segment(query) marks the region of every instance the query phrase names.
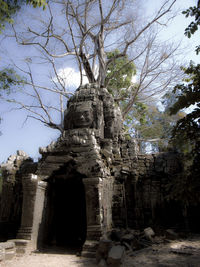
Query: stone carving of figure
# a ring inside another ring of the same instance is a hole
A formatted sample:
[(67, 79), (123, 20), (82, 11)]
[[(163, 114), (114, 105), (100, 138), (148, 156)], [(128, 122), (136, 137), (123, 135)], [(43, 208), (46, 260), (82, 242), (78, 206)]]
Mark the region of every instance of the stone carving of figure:
[(85, 102), (73, 104), (69, 107), (67, 112), (65, 116), (64, 126), (65, 130), (69, 129), (82, 128), (93, 128), (94, 126), (94, 116), (93, 112), (94, 112), (92, 107), (91, 102), (87, 101), (88, 102)]
[(79, 128), (86, 127), (90, 127), (92, 125), (93, 119), (93, 114), (91, 109), (84, 109), (86, 110), (75, 111), (73, 115), (74, 119), (74, 125), (76, 129), (77, 126), (77, 128), (81, 127)]

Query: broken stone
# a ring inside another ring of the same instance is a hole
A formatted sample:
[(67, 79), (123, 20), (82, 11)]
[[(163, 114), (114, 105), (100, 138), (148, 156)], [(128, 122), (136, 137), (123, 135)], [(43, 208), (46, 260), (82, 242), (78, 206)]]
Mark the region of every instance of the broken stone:
[(104, 259), (107, 259), (109, 250), (110, 250), (112, 243), (112, 241), (110, 240), (106, 240), (104, 239), (99, 241), (99, 245), (96, 253), (96, 258), (97, 262), (101, 262), (100, 261), (102, 258)]
[(20, 156), (24, 157), (28, 157), (28, 156), (25, 152), (21, 150), (17, 150), (17, 155)]
[(132, 233), (129, 233), (122, 236), (122, 241), (130, 242), (131, 241), (135, 238), (134, 237)]
[(132, 251), (132, 247), (126, 242), (123, 241), (123, 246), (125, 246), (126, 250)]
[(167, 229), (166, 232), (166, 238), (169, 239), (174, 240), (178, 238), (179, 237), (177, 233), (172, 229)]
[(145, 228), (144, 231), (145, 237), (151, 241), (152, 241), (154, 236), (155, 236), (155, 233), (151, 227), (147, 227), (149, 228)]
[(118, 246), (113, 246), (110, 250), (108, 256), (107, 262), (108, 266), (117, 267), (119, 267), (123, 262), (125, 254), (125, 248), (123, 246), (117, 245)]

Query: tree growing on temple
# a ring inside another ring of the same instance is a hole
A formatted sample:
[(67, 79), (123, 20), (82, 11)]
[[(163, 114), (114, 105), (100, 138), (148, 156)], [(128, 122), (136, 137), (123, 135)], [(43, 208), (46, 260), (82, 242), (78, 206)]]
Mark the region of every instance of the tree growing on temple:
[[(20, 28), (20, 24), (12, 27), (13, 33), (8, 33), (9, 39), (12, 34), (18, 44), (27, 47), (33, 47), (37, 53), (37, 64), (49, 65), (45, 68), (51, 68), (47, 83), (39, 83), (35, 74), (34, 66), (36, 59), (29, 56), (27, 57), (23, 66), (17, 66), (16, 61), (12, 64), (27, 78), (24, 82), (25, 86), (20, 92), (27, 97), (26, 103), (19, 98), (9, 98), (10, 103), (15, 104), (19, 109), (23, 109), (30, 113), (28, 116), (36, 119), (48, 126), (62, 131), (63, 127), (63, 118), (66, 102), (72, 93), (69, 89), (66, 79), (63, 77), (61, 69), (67, 62), (73, 62), (73, 73), (76, 62), (80, 75), (80, 85), (86, 82), (97, 83), (99, 86), (110, 87), (114, 77), (110, 77), (108, 69), (113, 68), (113, 72), (117, 76), (118, 71), (113, 63), (126, 57), (126, 64), (120, 68), (130, 67), (133, 61), (137, 69), (137, 82), (133, 83), (129, 77), (130, 86), (122, 88), (121, 92), (126, 92), (126, 104), (123, 108), (123, 115), (125, 119), (129, 112), (137, 101), (143, 102), (167, 89), (171, 85), (176, 82), (180, 75), (177, 62), (174, 57), (178, 49), (178, 45), (168, 44), (160, 41), (158, 36), (159, 28), (168, 23), (168, 20), (174, 16), (172, 9), (176, 1), (164, 1), (150, 19), (142, 21), (142, 16), (137, 19), (139, 10), (136, 7), (138, 2), (119, 0), (106, 1), (98, 0), (90, 0), (74, 1), (65, 0), (61, 1), (52, 1), (48, 3), (44, 12), (44, 16), (40, 16), (38, 20), (30, 21), (26, 16), (24, 24), (24, 28)], [(112, 51), (119, 51), (116, 53), (112, 53)], [(68, 81), (71, 75), (69, 72)], [(60, 122), (57, 121), (59, 116)]]

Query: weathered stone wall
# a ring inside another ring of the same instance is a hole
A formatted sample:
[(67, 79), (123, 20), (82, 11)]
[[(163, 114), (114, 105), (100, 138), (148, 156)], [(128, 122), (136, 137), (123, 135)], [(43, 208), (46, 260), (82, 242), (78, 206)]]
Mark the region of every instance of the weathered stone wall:
[[(131, 228), (144, 228), (150, 225), (158, 225), (167, 227), (175, 225), (175, 221), (178, 220), (178, 216), (174, 219), (173, 207), (172, 203), (166, 201), (166, 187), (168, 182), (172, 177), (181, 172), (182, 166), (180, 156), (176, 153), (159, 153), (152, 155), (138, 155), (137, 160), (137, 166), (132, 169), (125, 183), (126, 193), (127, 218), (128, 222), (128, 226)], [(180, 207), (175, 207), (177, 213), (181, 213)]]
[(19, 229), (21, 221), (22, 210), (23, 194), (24, 189), (23, 188), (23, 176), (27, 173), (36, 171), (36, 164), (28, 156), (25, 152), (21, 151), (17, 151), (17, 155), (13, 155), (8, 158), (7, 162), (1, 165), (2, 171), (3, 182), (2, 189), (1, 206), (0, 213), (0, 236), (1, 240), (6, 240), (9, 238), (15, 238)]
[[(112, 209), (112, 215), (113, 227), (121, 227), (142, 228), (157, 223), (164, 225), (166, 223), (170, 224), (170, 221), (167, 222), (166, 218), (173, 217), (174, 215), (170, 207), (166, 200), (166, 185), (170, 178), (181, 172), (182, 168), (181, 159), (179, 154), (171, 152), (172, 153), (160, 153), (149, 155), (139, 154), (137, 144), (133, 141), (121, 139), (120, 155), (119, 159), (115, 158), (109, 166), (114, 178), (113, 192)], [(180, 206), (177, 212), (180, 213)]]

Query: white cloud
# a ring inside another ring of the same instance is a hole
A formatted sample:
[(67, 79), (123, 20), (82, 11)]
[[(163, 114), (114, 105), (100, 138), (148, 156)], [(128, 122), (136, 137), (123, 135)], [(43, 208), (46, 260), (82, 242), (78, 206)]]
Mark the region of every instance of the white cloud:
[[(69, 67), (68, 67), (58, 70), (58, 76), (62, 78), (64, 81), (67, 87), (73, 87), (74, 89), (79, 87), (80, 83), (80, 72), (75, 70), (76, 69)], [(83, 84), (89, 83), (88, 82), (88, 80), (86, 76), (84, 74), (83, 79)], [(56, 82), (56, 77), (55, 80)]]

